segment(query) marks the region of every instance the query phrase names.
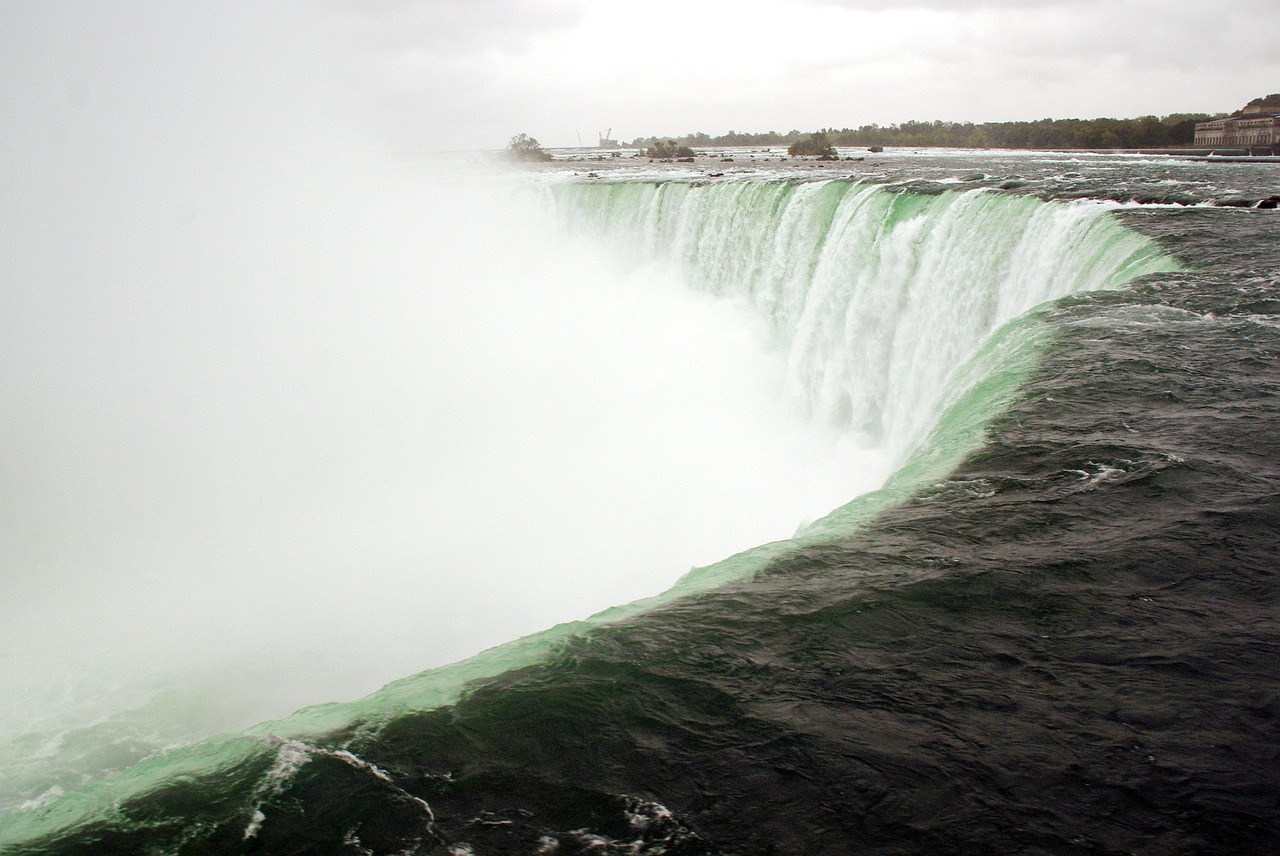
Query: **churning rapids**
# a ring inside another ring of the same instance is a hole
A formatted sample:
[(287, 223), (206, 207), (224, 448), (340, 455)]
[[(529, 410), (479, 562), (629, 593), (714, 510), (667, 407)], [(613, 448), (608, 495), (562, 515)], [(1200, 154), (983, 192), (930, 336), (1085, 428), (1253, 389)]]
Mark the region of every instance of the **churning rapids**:
[[(750, 354), (709, 368), (672, 355), (675, 374), (708, 372), (691, 397), (755, 374), (787, 427), (777, 447), (801, 438), (825, 451), (791, 458), (831, 472), (768, 542), (691, 570), (666, 592), (630, 592), (590, 608), (651, 595), (387, 684), (359, 700), (316, 705), (241, 731), (205, 737), (120, 706), (44, 720), (15, 704), (2, 736), (9, 769), (0, 779), (0, 849), (11, 854), (168, 853), (428, 854), (1273, 853), (1280, 847), (1280, 620), (1276, 531), (1280, 531), (1280, 219), (1254, 203), (1280, 194), (1277, 167), (1114, 156), (902, 151), (829, 164), (780, 164), (747, 151), (683, 166), (626, 160), (534, 166), (496, 181), (571, 254), (627, 293), (594, 318), (633, 314), (658, 327), (662, 311), (695, 318), (642, 355), (658, 363), (681, 340), (705, 335)], [(550, 517), (498, 500), (477, 541), (521, 540)], [(567, 305), (532, 301), (506, 309), (560, 334)], [(626, 327), (569, 343), (559, 366), (589, 361)], [(556, 398), (566, 417), (530, 427), (550, 431), (589, 418), (593, 405)], [(556, 392), (517, 370), (502, 393), (553, 396)], [(657, 515), (644, 540), (674, 539), (682, 521)], [(581, 465), (557, 481), (565, 491), (596, 477)], [(800, 501), (769, 496), (773, 481), (759, 481), (760, 503), (772, 509)], [(690, 485), (711, 477), (694, 456), (682, 463)], [(364, 546), (395, 529), (365, 517)], [(669, 439), (635, 406), (636, 432)], [(500, 304), (503, 294), (462, 294), (452, 299)], [(583, 533), (612, 515), (598, 512), (575, 521)], [(485, 473), (501, 495), (504, 462)], [(376, 361), (352, 369), (356, 382), (381, 368)], [(752, 505), (748, 482), (728, 490)], [(371, 313), (361, 335), (382, 336)], [(359, 583), (338, 588), (358, 604)]]

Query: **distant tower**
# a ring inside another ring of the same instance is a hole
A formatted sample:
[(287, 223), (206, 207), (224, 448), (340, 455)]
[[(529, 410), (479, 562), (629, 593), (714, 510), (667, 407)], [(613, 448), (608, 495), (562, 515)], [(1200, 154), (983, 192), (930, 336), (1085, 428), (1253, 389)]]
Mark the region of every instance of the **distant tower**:
[(599, 139), (598, 148), (603, 149), (616, 149), (620, 148), (619, 142), (611, 138), (611, 127), (608, 131), (599, 135)]

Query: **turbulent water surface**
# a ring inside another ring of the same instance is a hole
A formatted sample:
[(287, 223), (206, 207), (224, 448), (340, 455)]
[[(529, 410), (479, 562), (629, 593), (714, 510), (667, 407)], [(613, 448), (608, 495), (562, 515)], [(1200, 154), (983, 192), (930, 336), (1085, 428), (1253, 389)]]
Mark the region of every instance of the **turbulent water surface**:
[[(602, 247), (641, 278), (657, 277), (756, 318), (779, 367), (779, 405), (892, 469), (881, 490), (855, 496), (795, 534), (690, 572), (669, 592), (511, 643), (460, 663), (404, 678), (359, 701), (308, 708), (291, 717), (162, 752), (143, 746), (132, 765), (70, 759), (55, 744), (29, 750), (0, 838), (6, 853), (51, 853), (1146, 853), (1273, 853), (1280, 847), (1280, 624), (1276, 581), (1280, 478), (1280, 254), (1276, 211), (1256, 205), (1280, 192), (1276, 166), (1097, 156), (899, 152), (830, 164), (786, 164), (741, 151), (734, 160), (668, 165), (626, 160), (539, 166), (513, 180), (563, 236)], [(58, 764), (87, 764), (78, 779)]]

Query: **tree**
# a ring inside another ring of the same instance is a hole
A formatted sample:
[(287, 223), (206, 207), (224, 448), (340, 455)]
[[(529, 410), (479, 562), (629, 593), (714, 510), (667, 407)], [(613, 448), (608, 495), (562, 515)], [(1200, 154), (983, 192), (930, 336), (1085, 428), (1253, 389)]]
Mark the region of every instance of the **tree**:
[(821, 159), (833, 160), (837, 157), (835, 149), (825, 132), (816, 132), (805, 139), (792, 144), (788, 149), (788, 154), (792, 156), (817, 156)]
[(679, 158), (691, 158), (695, 156), (694, 151), (687, 146), (677, 144), (673, 139), (655, 141), (651, 147), (642, 150), (641, 154), (651, 158), (669, 160)]
[(542, 149), (538, 141), (523, 132), (511, 138), (507, 148), (507, 155), (510, 159), (521, 162), (544, 162), (552, 160), (551, 155)]

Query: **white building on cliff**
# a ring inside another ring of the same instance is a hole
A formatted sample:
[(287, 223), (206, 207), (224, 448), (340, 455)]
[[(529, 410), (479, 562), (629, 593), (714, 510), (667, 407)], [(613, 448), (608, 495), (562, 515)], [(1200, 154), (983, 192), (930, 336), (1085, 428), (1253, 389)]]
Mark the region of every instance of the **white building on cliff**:
[(1226, 117), (1196, 124), (1194, 144), (1199, 147), (1212, 148), (1223, 147), (1276, 150), (1280, 145), (1280, 93), (1255, 100), (1238, 112)]

